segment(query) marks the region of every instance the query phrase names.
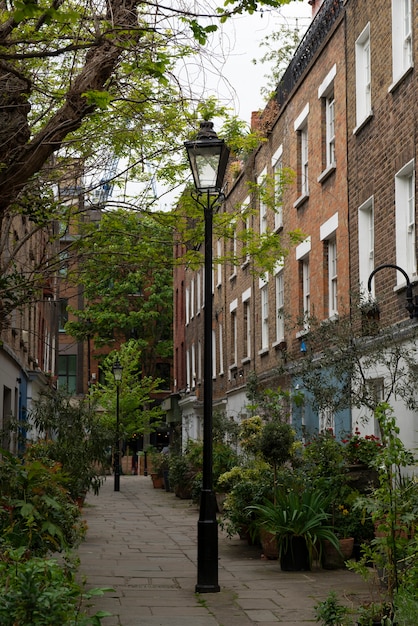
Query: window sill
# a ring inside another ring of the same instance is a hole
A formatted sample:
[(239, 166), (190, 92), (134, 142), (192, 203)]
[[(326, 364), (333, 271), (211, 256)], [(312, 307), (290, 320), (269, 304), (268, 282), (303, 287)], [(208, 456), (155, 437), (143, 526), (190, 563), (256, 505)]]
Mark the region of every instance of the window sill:
[(283, 229), (283, 223), (279, 225), (274, 228), (274, 232), (277, 233), (281, 232)]
[(339, 320), (339, 317), (338, 312), (334, 312), (330, 314), (328, 318), (325, 318), (322, 322), (322, 324), (325, 324), (335, 322)]
[(277, 350), (283, 351), (287, 350), (287, 343), (283, 337), (282, 339), (278, 340), (272, 344), (272, 347), (276, 349)]
[(414, 66), (413, 64), (407, 68), (389, 87), (388, 89), (388, 93), (393, 93), (400, 85), (409, 74), (413, 71)]
[(251, 362), (251, 358), (248, 356), (246, 357), (245, 357), (241, 360), (241, 364), (243, 365), (247, 364)]
[(237, 273), (235, 272), (234, 274), (230, 275), (229, 280), (230, 282), (234, 281), (237, 277)]
[(250, 260), (248, 258), (246, 261), (241, 264), (241, 268), (242, 270), (246, 269), (249, 265), (250, 264)]
[[(394, 293), (407, 289), (407, 285), (406, 281), (405, 281), (398, 283), (393, 289)], [(418, 276), (417, 274), (414, 274), (410, 275), (410, 282), (413, 287), (418, 281)]]
[(336, 164), (335, 162), (327, 166), (325, 170), (324, 169), (318, 178), (317, 177), (317, 182), (319, 183), (323, 183), (336, 169)]
[(267, 355), (269, 352), (269, 348), (262, 348), (262, 349), (258, 351), (258, 356), (262, 356), (260, 357)]
[(368, 123), (373, 117), (374, 116), (373, 111), (370, 111), (370, 112), (359, 125), (354, 128), (353, 133), (355, 135), (357, 135)]
[(302, 195), (294, 202), (293, 207), (297, 209), (298, 208), (304, 204), (309, 198), (309, 193), (306, 193)]
[(309, 329), (307, 328), (304, 329), (297, 332), (296, 333), (296, 339), (297, 339), (301, 338), (305, 336), (309, 333)]

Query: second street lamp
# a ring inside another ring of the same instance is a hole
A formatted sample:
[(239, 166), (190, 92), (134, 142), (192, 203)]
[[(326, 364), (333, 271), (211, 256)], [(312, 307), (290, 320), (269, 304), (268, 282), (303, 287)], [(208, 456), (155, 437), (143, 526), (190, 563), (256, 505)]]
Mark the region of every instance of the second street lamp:
[(203, 451), (202, 486), (198, 525), (197, 582), (195, 590), (199, 593), (211, 593), (220, 591), (218, 580), (218, 532), (216, 514), (216, 503), (212, 477), (213, 451), (212, 378), (212, 267), (213, 261), (212, 246), (213, 210), (221, 196), (221, 191), (229, 156), (229, 150), (224, 141), (219, 139), (213, 129), (213, 122), (201, 122), (196, 139), (185, 142), (185, 144), (197, 194), (196, 201), (203, 209), (205, 229), (204, 244), (204, 322), (203, 417)]
[(118, 359), (114, 362), (112, 369), (116, 386), (116, 427), (115, 440), (114, 463), (114, 491), (120, 491), (120, 429), (119, 394), (123, 368)]

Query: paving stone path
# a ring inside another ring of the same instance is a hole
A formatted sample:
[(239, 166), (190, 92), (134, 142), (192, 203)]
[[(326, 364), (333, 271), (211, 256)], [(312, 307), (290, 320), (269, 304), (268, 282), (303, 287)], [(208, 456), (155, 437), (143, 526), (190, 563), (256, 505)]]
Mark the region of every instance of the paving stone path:
[(230, 539), (219, 531), (219, 593), (195, 594), (198, 507), (162, 490), (153, 489), (150, 477), (138, 476), (121, 476), (120, 491), (114, 492), (113, 477), (107, 477), (98, 497), (89, 494), (83, 512), (88, 528), (86, 541), (79, 548), (80, 572), (87, 577), (87, 587), (113, 587), (114, 591), (96, 599), (94, 609), (108, 610), (113, 616), (103, 619), (103, 626), (271, 626), (301, 626), (315, 623), (313, 606), (333, 588), (349, 604), (356, 604), (368, 595), (364, 583), (357, 575), (346, 570), (327, 571), (318, 568), (310, 572), (282, 572), (278, 562), (261, 559), (261, 548), (249, 545), (237, 538)]

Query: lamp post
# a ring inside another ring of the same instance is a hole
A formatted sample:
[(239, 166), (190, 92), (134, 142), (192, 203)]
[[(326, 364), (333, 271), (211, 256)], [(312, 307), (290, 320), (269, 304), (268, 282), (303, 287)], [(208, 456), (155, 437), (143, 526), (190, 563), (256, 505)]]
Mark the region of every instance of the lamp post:
[(120, 424), (119, 417), (120, 419), (119, 406), (119, 390), (123, 368), (118, 359), (117, 358), (113, 365), (112, 369), (116, 386), (116, 428), (115, 441), (114, 464), (114, 491), (120, 491), (120, 432), (119, 434)]
[(407, 300), (406, 308), (408, 311), (411, 319), (414, 318), (418, 318), (418, 298), (416, 295), (414, 300), (412, 285), (409, 278), (407, 273), (402, 268), (397, 265), (393, 264), (382, 264), (375, 268), (371, 273), (368, 279), (368, 288), (369, 296), (371, 295), (372, 281), (375, 274), (379, 271), (386, 268), (391, 268), (396, 270), (400, 272), (404, 277), (406, 281), (406, 302)]
[(213, 213), (214, 207), (221, 197), (221, 190), (229, 156), (229, 150), (224, 141), (219, 139), (213, 129), (213, 122), (201, 122), (196, 139), (184, 142), (185, 144), (197, 194), (194, 198), (203, 209), (205, 230), (204, 243), (204, 317), (203, 420), (203, 457), (202, 486), (198, 524), (197, 581), (195, 589), (197, 593), (211, 593), (220, 591), (218, 580), (218, 532), (216, 514), (216, 504), (212, 480), (213, 448), (212, 381), (212, 267), (213, 261), (212, 246)]

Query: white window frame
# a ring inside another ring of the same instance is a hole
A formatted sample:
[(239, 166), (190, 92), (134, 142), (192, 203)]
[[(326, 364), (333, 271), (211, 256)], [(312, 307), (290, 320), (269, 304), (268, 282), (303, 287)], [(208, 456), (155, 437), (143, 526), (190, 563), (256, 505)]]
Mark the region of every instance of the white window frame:
[(283, 147), (281, 144), (273, 156), (272, 160), (272, 164), (274, 184), (274, 229), (278, 230), (283, 227), (283, 190), (282, 186), (283, 176)]
[(298, 134), (298, 151), (300, 158), (301, 173), (300, 184), (300, 195), (294, 204), (295, 208), (309, 196), (309, 146), (308, 127), (309, 103), (307, 103), (302, 111), (295, 121), (294, 124), (294, 129)]
[(196, 385), (196, 377), (197, 379), (196, 372), (196, 352), (195, 343), (193, 342), (191, 346), (191, 388), (194, 389)]
[(190, 321), (190, 291), (189, 287), (186, 287), (185, 292), (185, 324), (188, 325)]
[(336, 237), (328, 238), (328, 281), (329, 301), (328, 305), (329, 313), (329, 317), (336, 316), (338, 313), (338, 284), (337, 261), (337, 244)]
[(261, 235), (267, 233), (268, 221), (268, 208), (266, 203), (263, 198), (263, 194), (265, 193), (266, 189), (266, 182), (267, 168), (265, 168), (257, 178), (257, 183), (259, 187), (259, 230)]
[(190, 284), (190, 319), (193, 319), (195, 314), (195, 282), (194, 278), (192, 278)]
[(309, 147), (308, 128), (307, 124), (300, 130), (301, 154), (301, 192), (303, 196), (309, 195)]
[(243, 314), (243, 361), (251, 360), (251, 341), (252, 337), (251, 322), (251, 287), (242, 294)]
[(238, 351), (238, 333), (237, 314), (237, 310), (238, 302), (236, 298), (235, 300), (230, 303), (230, 312), (231, 334), (231, 351), (230, 353), (231, 363), (230, 367), (237, 367)]
[(412, 29), (412, 22), (413, 18), (412, 11), (412, 4), (411, 0), (392, 0), (392, 84), (389, 88), (389, 92), (396, 86), (403, 77), (413, 66)]
[[(250, 230), (251, 226), (251, 220), (249, 212), (250, 203), (250, 199), (248, 196), (243, 203), (241, 209), (242, 218), (243, 222), (243, 228), (247, 235)], [(250, 261), (250, 254), (247, 252), (243, 261), (243, 266), (247, 265)], [(244, 240), (243, 244), (246, 248), (248, 245), (248, 241)]]
[(199, 270), (196, 275), (196, 314), (199, 314), (201, 309), (202, 298), (201, 281), (201, 271)]
[(217, 241), (217, 277), (216, 286), (219, 288), (222, 284), (222, 263), (219, 259), (223, 258), (222, 257), (222, 242), (219, 238)]
[(305, 330), (309, 330), (309, 322), (310, 308), (310, 262), (311, 242), (311, 238), (309, 235), (305, 240), (296, 246), (296, 260), (301, 263), (302, 273), (302, 306), (303, 310), (302, 313), (304, 320), (303, 325)]
[(330, 430), (335, 434), (335, 414), (333, 408), (329, 406), (320, 409), (318, 413), (319, 425), (319, 432), (323, 433)]
[(198, 340), (197, 353), (197, 382), (201, 384), (202, 378), (202, 361), (203, 363), (202, 354), (202, 343), (200, 339)]
[(186, 387), (189, 392), (191, 388), (191, 366), (190, 351), (188, 348), (186, 351)]
[(261, 277), (259, 280), (260, 293), (261, 321), (261, 352), (265, 352), (269, 347), (269, 306), (268, 287), (269, 289), (268, 280), (268, 276), (264, 281)]
[(223, 327), (222, 323), (219, 323), (219, 334), (218, 332), (219, 340), (219, 374), (221, 377), (224, 373), (224, 366), (223, 345)]
[(275, 284), (276, 306), (276, 342), (279, 343), (284, 341), (285, 335), (284, 312), (284, 270), (282, 263), (275, 275)]
[(310, 280), (310, 259), (308, 254), (302, 261), (302, 300), (303, 314), (305, 321), (304, 325), (306, 329), (310, 326), (307, 318), (309, 318), (311, 307)]
[(330, 95), (325, 98), (326, 116), (326, 167), (334, 166), (335, 162), (335, 101), (334, 92)]
[[(414, 160), (412, 160), (398, 171), (395, 176), (395, 210), (396, 232), (396, 263), (406, 271), (410, 279), (416, 279), (417, 275), (416, 232), (415, 203), (415, 165)], [(396, 272), (398, 286), (403, 286), (406, 281), (400, 272)]]
[(325, 163), (325, 171), (335, 166), (335, 106), (334, 83), (337, 71), (337, 67), (335, 63), (321, 84), (318, 89), (318, 98), (324, 100), (325, 112), (325, 152), (326, 156)]
[(337, 250), (337, 244), (336, 235), (338, 227), (338, 212), (336, 212), (324, 223), (320, 227), (320, 240), (326, 242), (327, 242), (327, 255), (328, 259), (327, 268), (328, 290), (328, 316), (331, 317), (338, 315), (338, 281)]
[(232, 258), (231, 261), (231, 269), (230, 280), (235, 278), (237, 275), (237, 268), (235, 263), (237, 256), (237, 229), (236, 224), (234, 221), (231, 225), (233, 229), (232, 238), (230, 242), (230, 250)]
[(355, 132), (372, 116), (371, 97), (371, 68), (370, 23), (368, 23), (356, 41), (355, 46), (356, 70), (356, 127)]
[[(374, 268), (375, 246), (374, 223), (374, 199), (372, 195), (358, 208), (358, 237), (359, 259), (359, 280), (360, 292), (364, 298), (368, 298), (367, 283), (369, 277)], [(374, 298), (374, 281), (372, 281), (372, 289), (371, 294)]]
[[(217, 367), (216, 369), (217, 353), (216, 355), (217, 350), (216, 333), (214, 329), (212, 331), (212, 378), (216, 380), (216, 375)], [(200, 346), (200, 341), (199, 344)]]

